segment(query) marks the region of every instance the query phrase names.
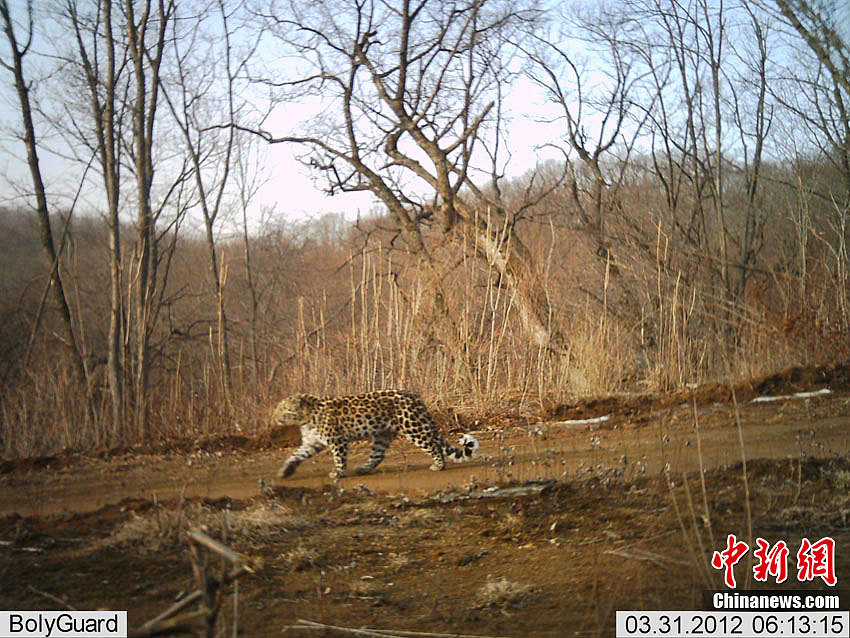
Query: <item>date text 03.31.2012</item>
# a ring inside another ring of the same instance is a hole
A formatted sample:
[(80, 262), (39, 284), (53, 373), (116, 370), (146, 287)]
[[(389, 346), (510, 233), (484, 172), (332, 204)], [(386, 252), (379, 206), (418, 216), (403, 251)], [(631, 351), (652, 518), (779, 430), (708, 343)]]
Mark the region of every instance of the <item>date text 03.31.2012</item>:
[(844, 611), (816, 612), (748, 611), (616, 611), (616, 638), (633, 638), (656, 637), (662, 638), (691, 637), (715, 638), (740, 636), (745, 637), (755, 636), (769, 638), (788, 636), (801, 636), (815, 638), (850, 638), (850, 612)]

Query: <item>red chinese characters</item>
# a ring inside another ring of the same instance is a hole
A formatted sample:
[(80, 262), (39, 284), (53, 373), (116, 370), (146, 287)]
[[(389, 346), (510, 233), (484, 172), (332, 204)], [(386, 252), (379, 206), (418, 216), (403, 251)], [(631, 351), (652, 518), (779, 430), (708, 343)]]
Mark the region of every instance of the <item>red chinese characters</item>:
[(789, 554), (789, 550), (785, 541), (780, 540), (771, 549), (769, 543), (760, 537), (755, 540), (759, 548), (754, 551), (754, 555), (759, 562), (753, 568), (755, 581), (766, 582), (769, 574), (775, 578), (776, 583), (783, 583), (787, 578), (787, 559)]
[(835, 574), (834, 561), (835, 541), (830, 537), (825, 537), (814, 543), (810, 542), (807, 538), (803, 538), (800, 549), (797, 554), (798, 580), (807, 581), (820, 577), (828, 586), (834, 586), (837, 581)]
[(736, 588), (736, 582), (734, 576), (733, 567), (749, 550), (749, 546), (744, 541), (737, 541), (735, 535), (729, 534), (727, 538), (727, 549), (721, 552), (714, 551), (711, 563), (715, 569), (725, 569), (724, 577), (724, 581), (728, 588)]
[[(802, 582), (821, 578), (828, 586), (834, 586), (837, 581), (835, 573), (835, 541), (830, 537), (825, 537), (813, 543), (806, 538), (802, 539), (800, 548), (796, 555), (797, 559), (797, 579)], [(765, 582), (772, 576), (777, 584), (787, 580), (788, 570), (787, 562), (790, 552), (786, 542), (781, 540), (772, 546), (764, 539), (760, 537), (756, 539), (757, 548), (752, 552), (757, 562), (753, 567), (755, 581)], [(727, 587), (735, 589), (736, 585), (733, 568), (749, 551), (749, 545), (743, 541), (738, 541), (735, 535), (728, 534), (726, 550), (713, 552), (711, 563), (714, 569), (724, 569), (724, 581)]]

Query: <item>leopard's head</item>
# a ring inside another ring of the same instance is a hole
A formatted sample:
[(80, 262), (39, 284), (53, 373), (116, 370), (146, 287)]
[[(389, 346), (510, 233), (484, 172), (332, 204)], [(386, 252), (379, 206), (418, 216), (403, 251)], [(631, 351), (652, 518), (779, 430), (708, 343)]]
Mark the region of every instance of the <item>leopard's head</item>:
[(318, 402), (318, 398), (311, 395), (301, 394), (297, 394), (288, 397), (278, 403), (273, 412), (272, 417), (273, 423), (278, 425), (296, 423), (304, 423), (310, 418)]

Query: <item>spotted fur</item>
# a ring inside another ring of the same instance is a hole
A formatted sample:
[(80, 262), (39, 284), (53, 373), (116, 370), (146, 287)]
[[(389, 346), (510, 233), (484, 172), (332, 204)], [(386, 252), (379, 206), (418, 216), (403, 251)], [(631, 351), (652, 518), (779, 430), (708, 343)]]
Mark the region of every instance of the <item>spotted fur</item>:
[(460, 447), (452, 446), (442, 437), (425, 405), (417, 395), (402, 391), (388, 390), (341, 397), (320, 397), (304, 394), (293, 395), (280, 402), (274, 410), (273, 419), (277, 424), (296, 423), (301, 425), (302, 444), (287, 460), (278, 472), (281, 477), (290, 477), (300, 463), (328, 447), (333, 458), (334, 469), (329, 475), (335, 479), (345, 476), (349, 443), (354, 441), (371, 439), (371, 450), (368, 462), (355, 470), (357, 474), (369, 474), (380, 464), (394, 438), (400, 433), (432, 457), (433, 462), (429, 469), (437, 471), (444, 469), (446, 456), (457, 462), (469, 459), (478, 448), (478, 441), (468, 433), (461, 438)]

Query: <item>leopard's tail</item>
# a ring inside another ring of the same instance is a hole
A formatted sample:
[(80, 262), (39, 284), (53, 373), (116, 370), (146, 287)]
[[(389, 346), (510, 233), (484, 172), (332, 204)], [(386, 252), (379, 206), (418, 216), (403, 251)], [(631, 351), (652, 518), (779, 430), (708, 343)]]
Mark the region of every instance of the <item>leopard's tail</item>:
[(477, 438), (470, 434), (463, 434), (460, 438), (457, 447), (453, 446), (444, 440), (442, 442), (444, 454), (454, 462), (463, 462), (472, 458), (476, 453), (480, 446)]

